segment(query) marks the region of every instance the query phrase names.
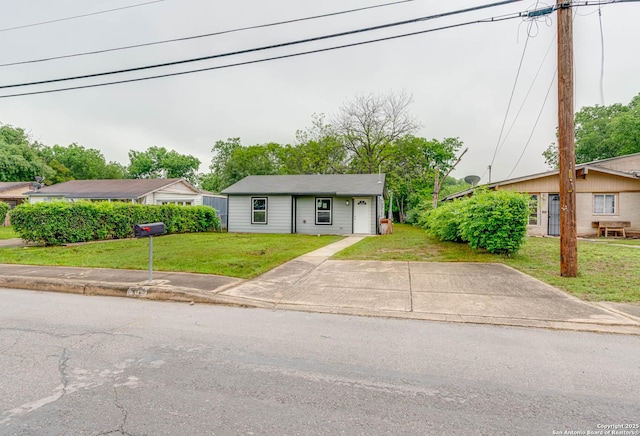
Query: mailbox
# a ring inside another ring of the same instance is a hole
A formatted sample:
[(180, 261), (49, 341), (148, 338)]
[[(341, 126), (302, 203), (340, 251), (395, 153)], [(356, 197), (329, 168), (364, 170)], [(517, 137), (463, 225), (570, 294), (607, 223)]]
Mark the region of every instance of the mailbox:
[(158, 223), (137, 224), (133, 226), (134, 234), (136, 238), (161, 235), (165, 230), (165, 225), (161, 222), (157, 222)]

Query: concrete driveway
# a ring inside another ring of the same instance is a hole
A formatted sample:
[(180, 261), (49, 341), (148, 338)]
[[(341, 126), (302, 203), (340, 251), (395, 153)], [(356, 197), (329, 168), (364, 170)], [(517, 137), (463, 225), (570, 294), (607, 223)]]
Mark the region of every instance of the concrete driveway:
[(219, 295), (260, 302), (263, 307), (294, 308), (326, 312), (414, 318), (447, 321), (469, 322), (591, 330), (598, 326), (596, 330), (615, 331), (629, 327), (635, 331), (640, 325), (640, 319), (599, 305), (584, 302), (538, 280), (502, 264), (329, 260), (330, 255), (357, 241), (358, 237), (352, 237), (293, 260), (259, 277), (223, 291)]

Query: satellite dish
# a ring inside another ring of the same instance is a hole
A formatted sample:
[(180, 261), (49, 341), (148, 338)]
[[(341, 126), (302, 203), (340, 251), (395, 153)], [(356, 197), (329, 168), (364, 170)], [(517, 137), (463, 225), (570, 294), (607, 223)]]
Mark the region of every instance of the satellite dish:
[(470, 184), (473, 186), (474, 186), (479, 182), (481, 178), (479, 176), (475, 175), (468, 175), (470, 176), (466, 176), (464, 179), (465, 182)]

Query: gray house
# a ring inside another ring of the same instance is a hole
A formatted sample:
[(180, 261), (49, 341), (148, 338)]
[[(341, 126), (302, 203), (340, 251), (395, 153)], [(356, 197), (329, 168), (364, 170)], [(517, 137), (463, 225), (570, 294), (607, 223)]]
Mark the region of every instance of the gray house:
[(384, 217), (384, 198), (386, 191), (385, 174), (354, 174), (352, 175), (290, 175), (248, 176), (221, 192), (228, 196), (228, 232), (262, 233), (340, 234), (379, 234), (379, 220)]

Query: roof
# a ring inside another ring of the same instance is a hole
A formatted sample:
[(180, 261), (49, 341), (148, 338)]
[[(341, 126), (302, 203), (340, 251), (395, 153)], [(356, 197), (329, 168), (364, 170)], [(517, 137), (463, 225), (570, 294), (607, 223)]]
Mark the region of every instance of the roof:
[(38, 197), (44, 196), (49, 197), (55, 197), (97, 199), (137, 199), (164, 188), (181, 182), (190, 187), (195, 193), (199, 192), (185, 180), (180, 178), (173, 178), (171, 179), (120, 179), (98, 180), (73, 180), (57, 184), (50, 186), (46, 186), (37, 191), (30, 194), (31, 196)]
[[(474, 187), (452, 194), (444, 198), (445, 201), (466, 196), (474, 192), (479, 187), (487, 189), (492, 189), (500, 186), (553, 176), (560, 174), (558, 169), (549, 171), (501, 181)], [(582, 174), (586, 174), (591, 171), (598, 172), (631, 179), (640, 179), (635, 173), (616, 170), (596, 165), (594, 163), (602, 161), (594, 161), (596, 162), (576, 165), (576, 172), (581, 172)], [(612, 158), (612, 160), (617, 158)]]
[(385, 174), (332, 174), (330, 175), (282, 175), (248, 176), (222, 191), (222, 194), (251, 195), (259, 194), (320, 195), (351, 196), (361, 196), (383, 195), (385, 184)]
[(30, 188), (27, 190), (32, 190), (33, 188), (33, 182), (0, 182), (0, 192), (8, 191), (11, 190), (19, 188)]
[(613, 162), (621, 160), (625, 160), (631, 157), (636, 157), (640, 156), (640, 152), (636, 153), (634, 153), (610, 158), (597, 160), (589, 162), (584, 163), (584, 165), (601, 165), (604, 163), (605, 165), (611, 162)]

